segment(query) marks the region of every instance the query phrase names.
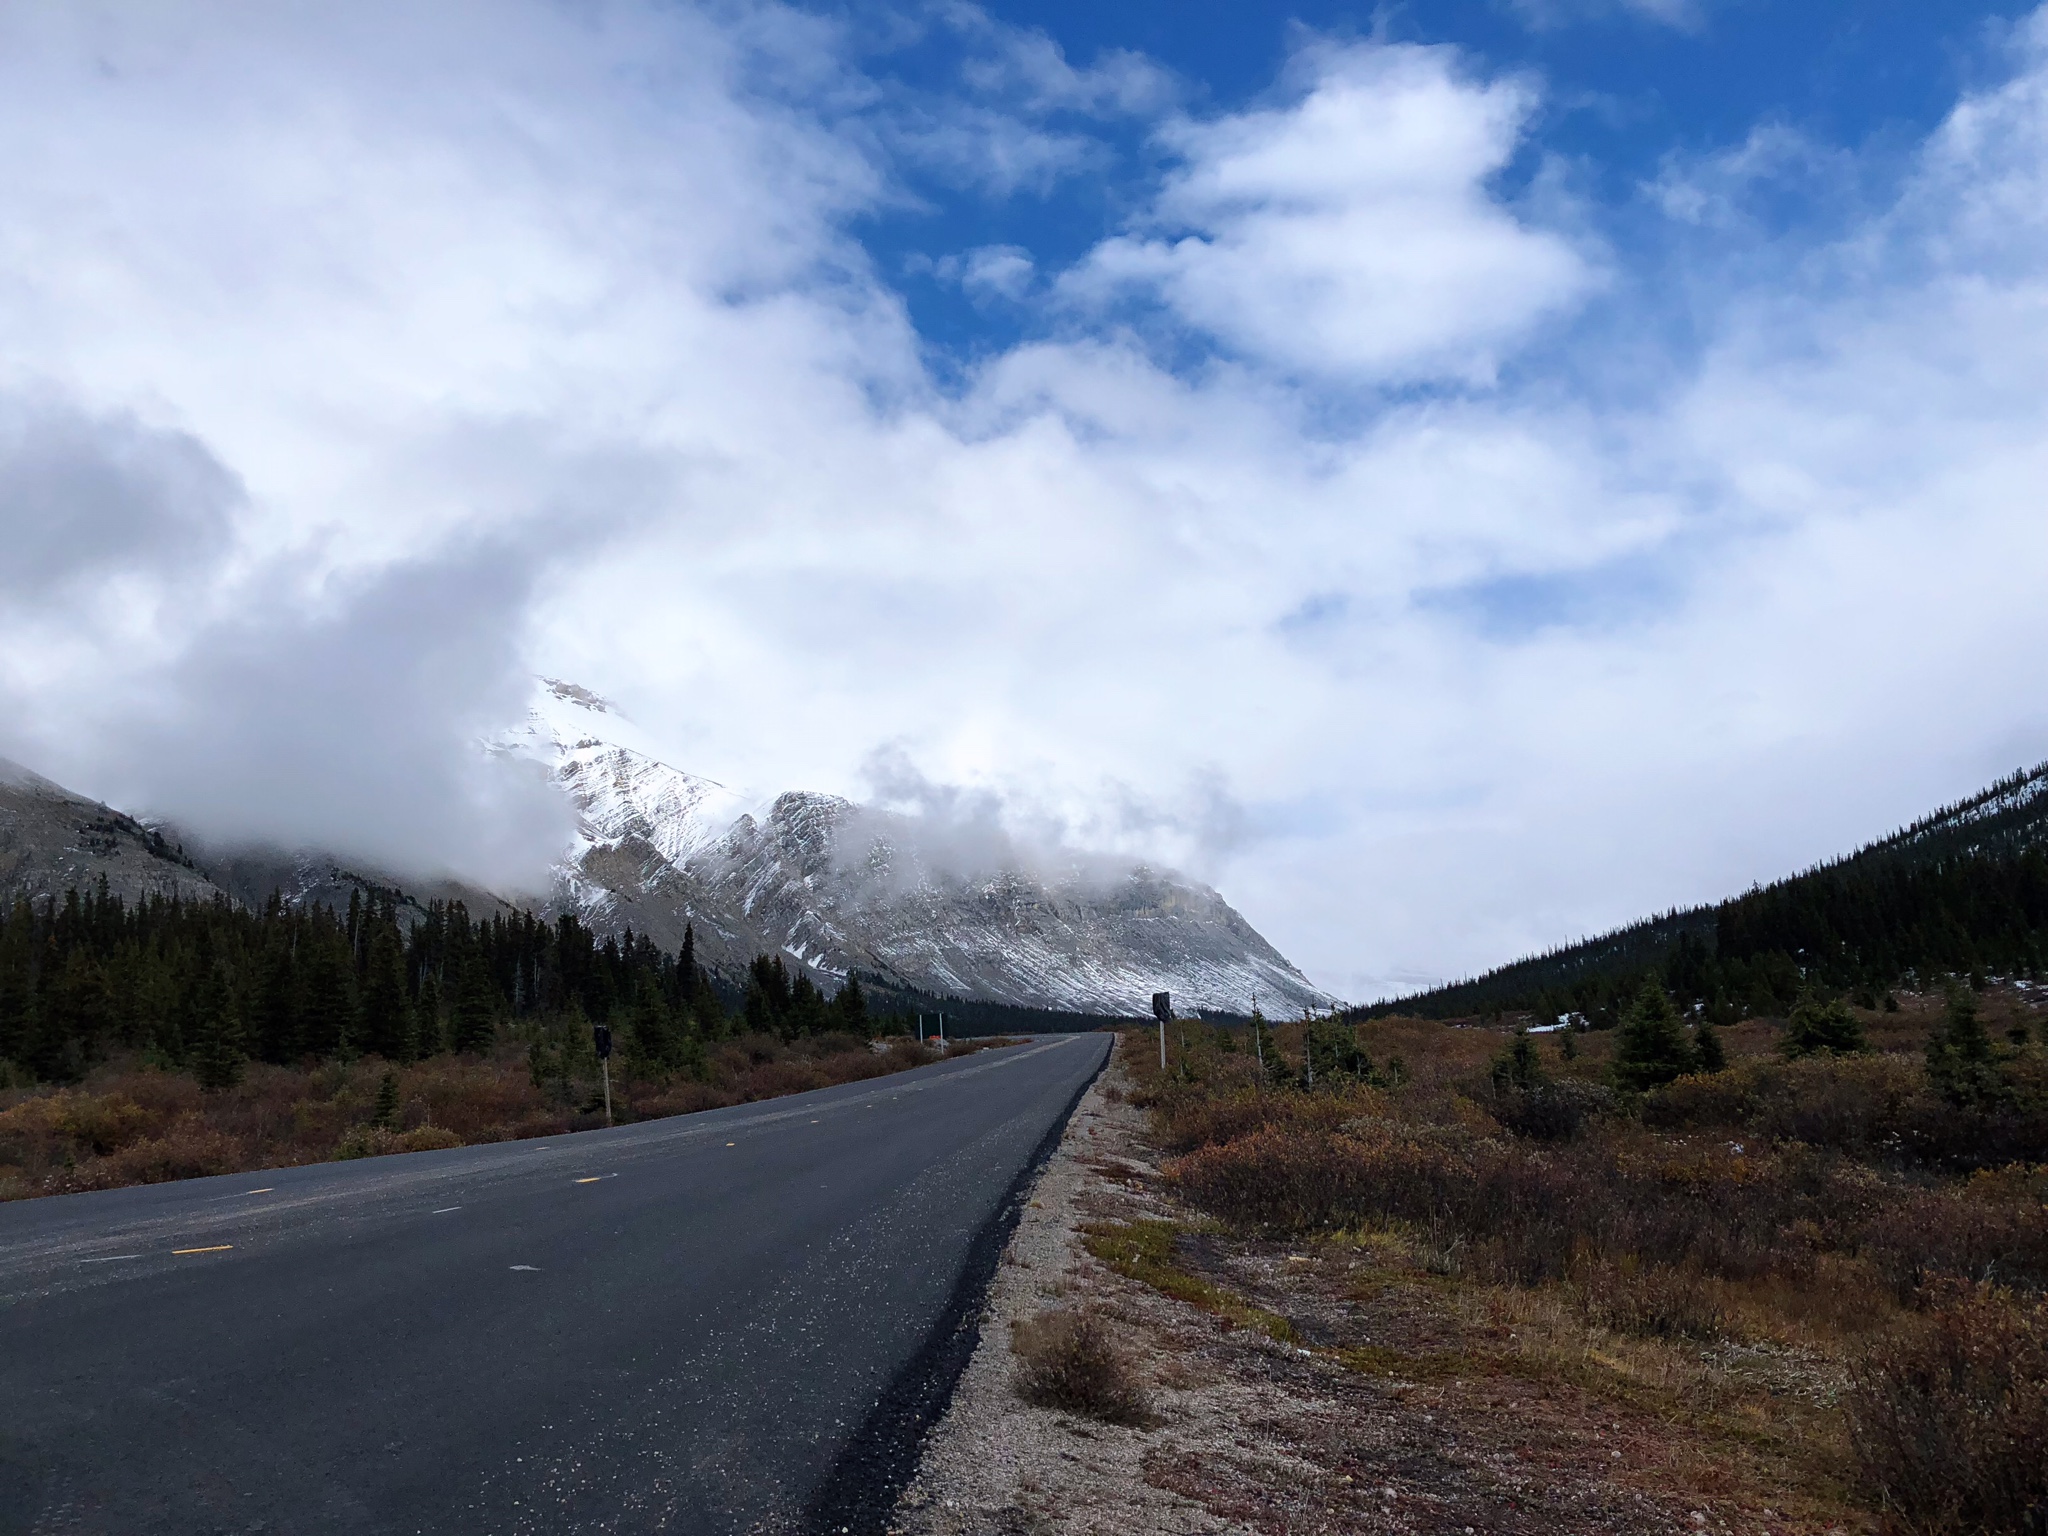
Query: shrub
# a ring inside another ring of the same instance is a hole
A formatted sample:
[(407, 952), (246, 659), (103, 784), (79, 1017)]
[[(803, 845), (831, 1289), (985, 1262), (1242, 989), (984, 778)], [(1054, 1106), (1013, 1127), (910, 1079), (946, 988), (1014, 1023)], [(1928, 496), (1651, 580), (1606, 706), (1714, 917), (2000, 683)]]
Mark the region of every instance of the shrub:
[(1112, 1423), (1137, 1426), (1151, 1422), (1150, 1401), (1127, 1350), (1118, 1343), (1105, 1320), (1093, 1311), (1059, 1311), (1045, 1312), (1012, 1323), (1012, 1349), (1018, 1359), (1017, 1390), (1027, 1402)]
[(463, 1138), (445, 1127), (425, 1125), (410, 1131), (399, 1132), (374, 1124), (356, 1126), (344, 1136), (334, 1151), (333, 1160), (346, 1160), (397, 1153), (447, 1149), (465, 1145)]
[(1954, 1536), (1983, 1532), (2031, 1536), (2048, 1529), (2048, 1304), (2021, 1309), (1989, 1289), (1979, 1289), (1940, 1308), (1920, 1327), (1896, 1336), (1875, 1349), (1855, 1370), (1848, 1402), (1852, 1445), (1866, 1489), (1898, 1529), (1916, 1536)]
[(1244, 1090), (1221, 1098), (1192, 1094), (1164, 1096), (1157, 1107), (1162, 1142), (1170, 1152), (1185, 1152), (1230, 1142), (1259, 1130), (1275, 1127), (1332, 1130), (1376, 1106), (1376, 1100), (1359, 1091), (1342, 1094)]
[(1712, 1290), (1695, 1270), (1644, 1265), (1627, 1260), (1615, 1263), (1589, 1262), (1576, 1277), (1581, 1301), (1588, 1315), (1609, 1328), (1642, 1337), (1699, 1340), (1713, 1339), (1722, 1333), (1726, 1319)]
[(247, 1148), (240, 1139), (202, 1124), (194, 1117), (182, 1118), (161, 1136), (136, 1142), (109, 1156), (81, 1167), (72, 1187), (103, 1188), (228, 1173), (247, 1167)]
[[(2027, 1292), (2048, 1292), (2048, 1207), (2015, 1176), (1979, 1175), (1966, 1190), (1928, 1190), (1897, 1196), (1877, 1209), (1861, 1224), (1860, 1246), (1903, 1304), (1917, 1304), (1930, 1289), (1937, 1289), (1945, 1282), (1988, 1283)], [(2001, 1181), (2020, 1186), (2015, 1192), (1997, 1188)]]
[(1498, 1093), (1491, 1107), (1496, 1120), (1516, 1134), (1538, 1140), (1561, 1141), (1575, 1136), (1592, 1118), (1613, 1108), (1613, 1094), (1601, 1085), (1572, 1081), (1543, 1081), (1526, 1088), (1512, 1088)]

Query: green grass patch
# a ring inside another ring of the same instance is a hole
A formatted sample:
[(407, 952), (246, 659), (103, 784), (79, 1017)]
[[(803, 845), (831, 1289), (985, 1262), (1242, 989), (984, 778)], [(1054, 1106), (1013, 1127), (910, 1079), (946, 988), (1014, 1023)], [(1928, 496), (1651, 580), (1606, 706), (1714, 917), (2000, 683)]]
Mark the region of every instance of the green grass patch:
[(1180, 1224), (1161, 1220), (1143, 1220), (1129, 1223), (1091, 1225), (1082, 1230), (1082, 1242), (1088, 1252), (1118, 1273), (1242, 1328), (1255, 1329), (1280, 1343), (1298, 1344), (1298, 1332), (1286, 1318), (1257, 1307), (1208, 1280), (1181, 1269), (1175, 1261), (1174, 1240), (1182, 1231)]

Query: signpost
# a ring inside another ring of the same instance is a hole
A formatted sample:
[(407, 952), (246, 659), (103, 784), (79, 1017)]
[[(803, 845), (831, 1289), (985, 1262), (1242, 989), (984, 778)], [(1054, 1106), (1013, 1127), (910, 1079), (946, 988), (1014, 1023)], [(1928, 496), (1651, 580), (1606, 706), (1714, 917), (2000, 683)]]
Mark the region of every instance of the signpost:
[(605, 1024), (595, 1024), (593, 1028), (593, 1039), (596, 1053), (600, 1062), (603, 1086), (607, 1127), (613, 1124), (613, 1115), (609, 1081), (608, 1064), (613, 1048), (611, 1029)]
[(1153, 995), (1152, 1008), (1159, 1025), (1160, 1066), (1162, 1073), (1166, 1070), (1167, 1060), (1166, 1025), (1172, 1016), (1170, 992), (1158, 992)]

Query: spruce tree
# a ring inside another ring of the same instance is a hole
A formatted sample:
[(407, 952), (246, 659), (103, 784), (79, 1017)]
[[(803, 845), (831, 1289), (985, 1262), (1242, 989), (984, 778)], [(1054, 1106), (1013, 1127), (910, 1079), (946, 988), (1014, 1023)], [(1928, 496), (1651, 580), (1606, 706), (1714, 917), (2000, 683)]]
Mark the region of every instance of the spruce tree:
[(1824, 999), (1808, 990), (1794, 1006), (1779, 1050), (1790, 1060), (1817, 1054), (1847, 1055), (1867, 1052), (1869, 1048), (1863, 1026), (1841, 998)]
[(1511, 1089), (1530, 1090), (1543, 1081), (1543, 1074), (1533, 1038), (1525, 1027), (1517, 1029), (1508, 1049), (1492, 1065), (1492, 1078), (1496, 1092), (1505, 1093)]
[(1711, 1074), (1726, 1070), (1728, 1064), (1725, 1049), (1718, 1030), (1708, 1019), (1702, 1018), (1695, 1028), (1693, 1043), (1696, 1071)]
[(416, 1054), (422, 1060), (441, 1053), (446, 1044), (442, 1016), (442, 995), (438, 977), (430, 970), (423, 976), (414, 1010), (414, 1023)]
[(1669, 997), (1657, 980), (1647, 980), (1625, 1013), (1619, 1027), (1613, 1073), (1618, 1086), (1640, 1092), (1667, 1083), (1695, 1069), (1696, 1058)]
[(356, 1015), (355, 980), (344, 935), (324, 912), (309, 926), (303, 937), (304, 1002), (301, 1017), (300, 1048), (322, 1059), (341, 1053), (350, 1046)]
[(10, 913), (0, 921), (0, 1060), (24, 1061), (34, 1009), (34, 915), (26, 899), (16, 899)]
[(869, 1031), (869, 1021), (865, 996), (856, 977), (849, 975), (833, 1001), (832, 1011), (836, 1028), (848, 1034), (863, 1035)]
[(390, 1129), (395, 1127), (399, 1105), (398, 1081), (395, 1071), (387, 1070), (382, 1074), (370, 1124), (380, 1128)]
[(1961, 986), (1950, 985), (1943, 1025), (1930, 1037), (1926, 1047), (1926, 1069), (1931, 1085), (1952, 1103), (1961, 1106), (1983, 1104), (1997, 1097), (2001, 1088), (1991, 1042), (1980, 1017), (1976, 998)]
[(230, 985), (225, 963), (216, 959), (204, 967), (194, 1005), (194, 1026), (191, 1041), (191, 1064), (202, 1089), (218, 1091), (234, 1086), (241, 1078), (246, 1056), (241, 1020)]
[(495, 1039), (496, 999), (483, 958), (472, 948), (463, 952), (450, 1018), (450, 1047), (458, 1053), (480, 1053), (488, 1050)]
[(647, 1070), (665, 1071), (672, 1065), (678, 1043), (673, 1018), (651, 971), (642, 970), (638, 978), (631, 1016), (631, 1038), (634, 1058)]
[(255, 1052), (263, 1061), (281, 1065), (291, 1063), (300, 1053), (300, 980), (290, 931), (283, 917), (273, 914), (272, 931), (264, 950), (261, 979), (255, 1006)]
[(380, 910), (366, 919), (365, 960), (359, 1030), (356, 1038), (359, 1050), (396, 1063), (412, 1057), (412, 1019), (404, 972), (402, 945), (393, 917)]
[(791, 1036), (811, 1036), (824, 1032), (829, 1018), (823, 995), (807, 973), (800, 970), (790, 983), (790, 1004), (784, 1031)]

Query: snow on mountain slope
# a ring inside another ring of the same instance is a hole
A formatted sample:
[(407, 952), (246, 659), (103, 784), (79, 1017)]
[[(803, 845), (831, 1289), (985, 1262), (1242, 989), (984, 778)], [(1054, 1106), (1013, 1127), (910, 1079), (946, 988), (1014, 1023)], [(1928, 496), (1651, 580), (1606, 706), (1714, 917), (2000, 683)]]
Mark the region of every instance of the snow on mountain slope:
[(1332, 1004), (1213, 890), (1170, 874), (1069, 855), (1053, 870), (1004, 867), (965, 873), (926, 853), (919, 822), (828, 795), (794, 791), (750, 810), (742, 794), (659, 761), (611, 704), (574, 684), (546, 681), (525, 726), (493, 745), (542, 761), (579, 808), (580, 837), (557, 871), (556, 902), (604, 930), (631, 928), (673, 948), (690, 923), (706, 962), (735, 969), (759, 953), (781, 951), (827, 983), (859, 969), (932, 992), (1080, 1012), (1145, 1013), (1154, 990), (1170, 990), (1180, 1005), (1243, 1011), (1256, 1000), (1273, 1012)]
[(679, 865), (717, 839), (748, 806), (741, 796), (717, 782), (681, 771), (627, 744), (638, 732), (609, 702), (573, 684), (545, 679), (525, 724), (493, 744), (543, 763), (579, 808), (579, 860), (588, 849), (617, 846), (630, 839), (643, 840), (669, 862)]

